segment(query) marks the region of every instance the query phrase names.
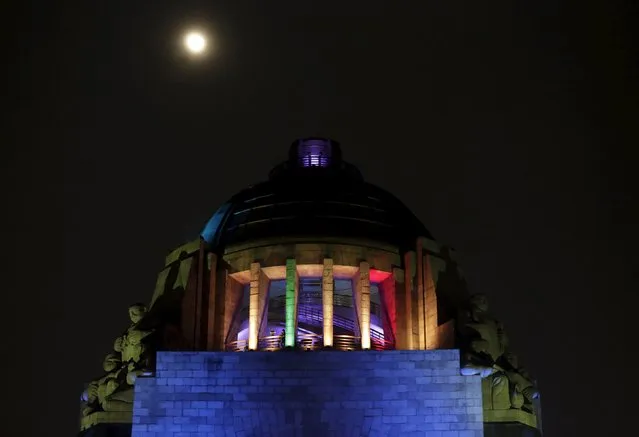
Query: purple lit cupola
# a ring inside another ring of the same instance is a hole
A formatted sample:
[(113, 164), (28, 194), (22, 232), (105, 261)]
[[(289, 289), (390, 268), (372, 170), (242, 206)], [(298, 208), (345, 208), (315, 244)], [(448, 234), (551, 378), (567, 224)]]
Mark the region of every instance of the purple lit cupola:
[(310, 137), (296, 140), (291, 146), (289, 153), (289, 166), (301, 169), (339, 168), (342, 161), (339, 143), (327, 138)]
[(297, 149), (297, 156), (299, 165), (303, 167), (327, 167), (331, 164), (332, 150), (332, 141), (327, 139), (311, 138), (298, 140)]
[(269, 180), (280, 180), (293, 178), (314, 179), (339, 179), (362, 180), (362, 176), (355, 166), (343, 161), (340, 144), (332, 139), (317, 137), (308, 137), (295, 140), (289, 148), (288, 160), (274, 167), (269, 174)]

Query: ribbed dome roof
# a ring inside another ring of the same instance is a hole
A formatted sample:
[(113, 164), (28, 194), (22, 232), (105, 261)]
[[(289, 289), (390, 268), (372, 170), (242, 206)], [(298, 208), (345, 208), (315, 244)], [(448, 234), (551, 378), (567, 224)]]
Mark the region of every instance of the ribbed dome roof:
[(420, 236), (432, 238), (420, 221), (394, 196), (375, 186), (365, 182), (356, 168), (342, 160), (339, 144), (330, 140), (318, 138), (307, 138), (293, 143), (289, 155), (289, 160), (271, 170), (269, 180), (250, 187), (236, 194), (215, 213), (202, 233), (202, 237), (214, 247), (221, 247), (269, 238), (286, 237), (312, 238), (317, 237), (334, 237), (366, 239), (408, 248), (414, 246), (415, 239)]

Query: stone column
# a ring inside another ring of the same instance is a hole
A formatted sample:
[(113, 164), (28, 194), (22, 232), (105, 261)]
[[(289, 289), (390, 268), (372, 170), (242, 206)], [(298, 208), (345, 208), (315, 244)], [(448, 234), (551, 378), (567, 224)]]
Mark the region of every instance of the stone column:
[(418, 238), (416, 246), (416, 259), (417, 293), (417, 324), (418, 344), (417, 348), (420, 350), (426, 349), (425, 317), (424, 281), (424, 261), (423, 250), (421, 242)]
[(298, 277), (295, 259), (287, 259), (286, 264), (286, 291), (285, 300), (286, 304), (285, 313), (285, 347), (294, 347), (296, 342), (297, 318), (298, 290)]
[(436, 289), (432, 273), (432, 268), (430, 260), (430, 255), (425, 254), (423, 263), (424, 267), (425, 297), (425, 308), (426, 338), (426, 349), (437, 349), (439, 346), (439, 339), (438, 316)]
[(197, 268), (194, 263), (196, 257), (192, 256), (183, 260), (179, 264), (178, 276), (172, 290), (183, 288), (183, 292), (181, 300), (181, 331), (189, 348), (195, 349), (196, 345), (195, 341), (196, 319), (197, 291)]
[(203, 239), (200, 239), (197, 261), (197, 270), (196, 287), (195, 304), (194, 327), (194, 346), (196, 350), (206, 350), (206, 332), (208, 312), (208, 289), (205, 296), (205, 276), (208, 276), (208, 269), (205, 268), (206, 264), (205, 243)]
[(356, 305), (356, 309), (359, 321), (361, 344), (362, 349), (370, 349), (371, 345), (370, 334), (370, 265), (366, 262), (361, 262), (356, 278), (356, 282), (354, 292), (354, 298)]
[(240, 309), (243, 298), (244, 286), (230, 275), (224, 265), (216, 265), (214, 254), (211, 259), (211, 266), (209, 288), (209, 310), (207, 344), (207, 350), (225, 350), (227, 341), (235, 341), (237, 337), (237, 331), (239, 328), (239, 321), (235, 316)]
[(333, 261), (332, 259), (324, 259), (323, 264), (322, 294), (323, 314), (323, 345), (326, 347), (333, 347), (333, 335), (334, 293)]
[(207, 258), (208, 270), (209, 274), (207, 304), (206, 313), (207, 311), (206, 322), (206, 349), (210, 351), (218, 348), (214, 337), (216, 324), (219, 325), (218, 317), (219, 309), (219, 302), (217, 302), (217, 288), (218, 282), (217, 261), (217, 257), (214, 253), (209, 253)]
[(221, 311), (221, 315), (218, 311), (219, 319), (219, 323), (216, 322), (214, 335), (217, 340), (221, 350), (225, 349), (227, 341), (236, 341), (239, 330), (241, 321), (236, 316), (240, 310), (242, 305), (244, 294), (244, 285), (231, 276), (226, 268), (220, 269), (217, 282), (218, 291), (216, 299), (219, 304), (215, 306)]
[(261, 271), (260, 262), (251, 263), (250, 270), (249, 310), (249, 333), (248, 346), (250, 350), (257, 350), (258, 346), (259, 332), (265, 313), (268, 288), (268, 279)]
[(406, 337), (406, 347), (409, 351), (415, 349), (413, 338), (413, 307), (412, 303), (413, 295), (414, 260), (415, 256), (414, 252), (407, 252), (404, 257), (404, 293), (405, 297), (404, 301), (405, 307)]
[(396, 315), (396, 341), (395, 348), (401, 350), (405, 350), (410, 349), (408, 342), (409, 335), (408, 326), (408, 321), (409, 315), (407, 312), (406, 299), (407, 299), (405, 283), (405, 273), (403, 269), (397, 268), (393, 268), (393, 275), (388, 279), (392, 279), (395, 283)]
[(392, 343), (395, 348), (398, 348), (398, 344), (397, 335), (398, 331), (397, 326), (397, 317), (398, 309), (397, 304), (396, 273), (396, 269), (393, 269), (392, 273), (379, 285), (379, 289), (382, 306), (382, 326), (384, 330), (384, 340)]

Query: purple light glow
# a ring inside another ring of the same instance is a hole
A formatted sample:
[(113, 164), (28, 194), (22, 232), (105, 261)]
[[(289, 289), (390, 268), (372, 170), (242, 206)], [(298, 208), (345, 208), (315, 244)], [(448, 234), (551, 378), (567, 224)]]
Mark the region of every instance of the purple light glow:
[(300, 163), (303, 167), (326, 167), (330, 164), (331, 150), (331, 144), (329, 140), (315, 139), (310, 139), (306, 140), (300, 140), (298, 148), (298, 155)]

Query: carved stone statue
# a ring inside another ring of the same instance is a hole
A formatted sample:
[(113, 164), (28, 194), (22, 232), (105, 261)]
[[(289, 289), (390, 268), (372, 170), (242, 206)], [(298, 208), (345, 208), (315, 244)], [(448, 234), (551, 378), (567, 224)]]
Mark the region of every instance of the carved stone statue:
[(134, 304), (129, 307), (129, 316), (132, 323), (127, 330), (122, 336), (117, 338), (114, 344), (114, 351), (122, 353), (122, 361), (128, 365), (131, 370), (137, 369), (142, 370), (147, 370), (149, 366), (149, 352), (144, 340), (155, 331), (152, 329), (146, 329), (141, 326), (145, 315), (147, 314), (147, 308), (142, 304)]
[(534, 412), (533, 401), (539, 397), (539, 392), (527, 371), (523, 368), (519, 366), (517, 356), (510, 352), (508, 352), (503, 355), (500, 363), (505, 370), (504, 371), (509, 381), (512, 408), (524, 409), (531, 413)]
[(121, 357), (117, 354), (111, 353), (105, 357), (103, 364), (103, 368), (106, 373), (105, 375), (89, 383), (88, 387), (83, 394), (82, 399), (85, 404), (81, 415), (86, 416), (96, 411), (126, 411), (132, 408), (133, 398), (133, 393), (132, 386), (127, 383), (127, 368), (122, 365)]
[(508, 345), (508, 341), (501, 323), (490, 316), (488, 312), (488, 304), (486, 296), (478, 294), (471, 297), (469, 303), (469, 308), (462, 317), (460, 329), (465, 341), (462, 369), (462, 375), (480, 375), (485, 378), (497, 371), (495, 365), (500, 356), (504, 353)]
[(97, 411), (128, 411), (132, 409), (133, 399), (133, 386), (137, 377), (149, 370), (151, 352), (145, 340), (155, 331), (151, 328), (143, 326), (143, 320), (148, 311), (143, 304), (134, 304), (129, 307), (129, 315), (131, 324), (124, 334), (114, 341), (114, 353), (110, 353), (104, 358), (103, 367), (106, 374), (90, 383), (82, 396), (83, 404), (82, 415), (86, 416)]
[(485, 295), (475, 295), (470, 298), (468, 308), (460, 315), (459, 331), (461, 336), (462, 358), (462, 367), (461, 374), (466, 375), (481, 375), (484, 395), (484, 409), (496, 410), (523, 409), (533, 413), (532, 402), (539, 394), (532, 380), (525, 370), (519, 367), (517, 357), (508, 351), (508, 339), (501, 322), (491, 317), (488, 312), (488, 302)]

